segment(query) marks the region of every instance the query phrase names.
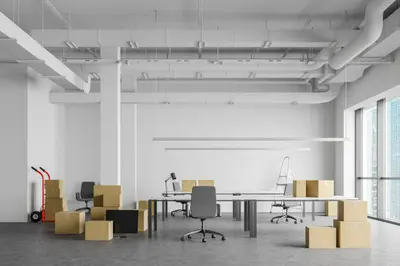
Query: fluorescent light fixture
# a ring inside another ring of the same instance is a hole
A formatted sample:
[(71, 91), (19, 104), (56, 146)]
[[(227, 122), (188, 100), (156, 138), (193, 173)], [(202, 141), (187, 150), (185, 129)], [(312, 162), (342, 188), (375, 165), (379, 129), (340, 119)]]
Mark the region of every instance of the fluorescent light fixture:
[(74, 42), (70, 41), (66, 41), (65, 44), (71, 49), (78, 49), (79, 48)]
[(253, 72), (251, 72), (248, 77), (250, 79), (254, 79), (256, 76), (257, 75)]
[(98, 73), (94, 72), (90, 73), (89, 76), (93, 79), (100, 79), (100, 75)]
[(149, 79), (149, 77), (148, 73), (144, 72), (143, 71), (142, 76), (144, 79)]
[(265, 41), (263, 45), (263, 48), (270, 48), (272, 44), (273, 43), (269, 41)]
[(203, 41), (199, 41), (197, 42), (197, 46), (199, 49), (203, 49), (205, 46), (205, 42)]
[(298, 148), (294, 149), (278, 148), (229, 148), (207, 147), (208, 148), (165, 148), (166, 151), (311, 151), (311, 149), (309, 148)]
[(68, 28), (69, 24), (59, 11), (53, 4), (50, 0), (44, 0), (43, 2), (52, 13), (58, 18), (59, 18)]
[(235, 142), (235, 141), (239, 142), (243, 141), (244, 142), (344, 142), (350, 140), (347, 138), (315, 138), (311, 137), (307, 138), (291, 137), (252, 137), (254, 138), (248, 137), (236, 137), (238, 138), (230, 137), (225, 138), (221, 137), (155, 137), (152, 141), (163, 142), (204, 142), (208, 141), (213, 142)]
[(202, 79), (203, 77), (202, 73), (201, 72), (197, 72), (196, 75), (197, 80), (198, 79)]
[(129, 41), (127, 42), (130, 47), (134, 49), (138, 49), (139, 47), (137, 43), (138, 42), (131, 41)]
[(307, 73), (303, 73), (305, 74), (300, 78), (304, 79), (307, 79), (309, 75), (308, 71)]

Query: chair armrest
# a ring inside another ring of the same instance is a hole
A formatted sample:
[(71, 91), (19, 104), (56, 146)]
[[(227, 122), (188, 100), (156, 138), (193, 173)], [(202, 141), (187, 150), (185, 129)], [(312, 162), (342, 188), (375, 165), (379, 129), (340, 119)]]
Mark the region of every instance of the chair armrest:
[(76, 200), (78, 201), (82, 201), (81, 194), (80, 192), (76, 192)]

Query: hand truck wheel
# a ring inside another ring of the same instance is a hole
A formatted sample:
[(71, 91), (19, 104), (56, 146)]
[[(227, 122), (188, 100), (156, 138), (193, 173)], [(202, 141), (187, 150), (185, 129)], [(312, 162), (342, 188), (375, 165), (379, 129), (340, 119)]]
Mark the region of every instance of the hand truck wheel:
[(37, 223), (41, 221), (42, 217), (42, 213), (37, 211), (35, 211), (31, 213), (30, 218), (32, 222)]

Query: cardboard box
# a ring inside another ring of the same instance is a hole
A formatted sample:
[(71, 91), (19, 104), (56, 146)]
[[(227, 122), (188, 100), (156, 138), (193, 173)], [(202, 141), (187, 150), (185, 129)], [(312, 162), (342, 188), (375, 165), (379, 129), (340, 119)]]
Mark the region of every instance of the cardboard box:
[(108, 241), (112, 239), (113, 239), (113, 222), (111, 221), (89, 221), (85, 223), (85, 240), (98, 241)]
[(354, 200), (346, 200), (344, 201), (339, 201), (338, 204), (338, 218), (340, 221), (351, 222), (363, 222), (367, 221), (368, 215), (368, 208), (367, 203), (366, 201)]
[(45, 220), (48, 221), (54, 221), (55, 219), (55, 214), (59, 212), (68, 211), (66, 200), (62, 198), (46, 198), (45, 205)]
[(197, 180), (197, 185), (200, 186), (214, 186), (214, 180)]
[(109, 210), (115, 209), (116, 210), (121, 208), (119, 207), (92, 207), (90, 212), (91, 220), (98, 220), (100, 221), (105, 220), (106, 216), (106, 211)]
[(63, 198), (64, 196), (64, 180), (45, 180), (45, 194), (46, 198)]
[(326, 198), (333, 197), (334, 195), (334, 181), (332, 180), (307, 180), (306, 185), (306, 191), (307, 197)]
[(137, 210), (139, 211), (138, 218), (138, 232), (144, 232), (148, 230), (148, 210), (141, 209), (143, 210)]
[(182, 192), (192, 192), (192, 188), (197, 185), (197, 181), (195, 180), (182, 180)]
[(103, 207), (121, 207), (122, 205), (122, 195), (120, 194), (111, 194), (105, 193), (107, 194), (103, 194)]
[(121, 186), (117, 185), (95, 185), (94, 188), (94, 200), (93, 202), (95, 207), (103, 207), (104, 201), (104, 195), (106, 194), (112, 197), (111, 195), (116, 195), (115, 197), (119, 197), (120, 194), (121, 196)]
[(338, 216), (338, 202), (336, 201), (325, 201), (325, 216), (336, 217)]
[(305, 234), (306, 242), (306, 247), (312, 249), (329, 249), (336, 248), (336, 228), (332, 227), (322, 227), (310, 226), (306, 226)]
[(336, 227), (337, 231), (337, 247), (342, 248), (370, 248), (371, 242), (370, 224), (368, 221), (360, 222), (346, 222), (335, 220), (334, 223)]
[(84, 231), (85, 217), (85, 213), (83, 212), (58, 212), (55, 216), (55, 233), (58, 234), (82, 234)]
[(293, 180), (293, 197), (307, 197), (306, 182), (308, 181), (304, 180)]
[[(138, 203), (138, 209), (141, 210), (148, 210), (148, 201), (146, 200), (140, 200)], [(154, 216), (154, 200), (152, 203), (152, 216)]]

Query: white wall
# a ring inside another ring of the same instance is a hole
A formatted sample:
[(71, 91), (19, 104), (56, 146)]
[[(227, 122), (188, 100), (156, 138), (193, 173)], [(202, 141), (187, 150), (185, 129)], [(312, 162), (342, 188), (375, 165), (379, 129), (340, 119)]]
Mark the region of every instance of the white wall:
[(0, 222), (25, 222), (27, 219), (27, 131), (27, 91), (26, 68), (27, 67), (15, 64), (0, 64), (0, 119), (1, 123), (0, 130), (0, 167), (2, 172), (1, 176), (2, 182), (0, 188), (0, 214)]
[[(141, 105), (138, 109), (138, 165), (138, 193), (139, 199), (145, 199), (159, 195), (164, 189), (164, 180), (171, 172), (175, 172), (180, 179), (214, 179), (217, 188), (228, 191), (237, 190), (257, 191), (274, 189), (278, 176), (282, 158), (287, 155), (292, 157), (292, 168), (298, 179), (334, 179), (334, 144), (330, 143), (279, 143), (216, 143), (172, 143), (152, 142), (153, 137), (280, 137), (330, 137), (334, 135), (333, 110), (333, 104), (323, 105), (307, 105), (301, 106), (277, 105), (244, 106), (200, 105), (196, 106), (180, 105)], [(311, 152), (281, 151), (165, 151), (165, 147), (265, 147), (286, 148), (307, 147), (311, 148)], [(225, 206), (222, 211), (232, 211), (229, 207)], [(266, 204), (260, 210), (269, 209)]]

